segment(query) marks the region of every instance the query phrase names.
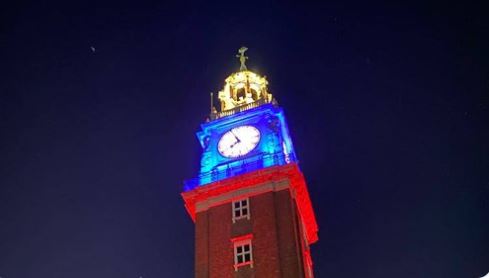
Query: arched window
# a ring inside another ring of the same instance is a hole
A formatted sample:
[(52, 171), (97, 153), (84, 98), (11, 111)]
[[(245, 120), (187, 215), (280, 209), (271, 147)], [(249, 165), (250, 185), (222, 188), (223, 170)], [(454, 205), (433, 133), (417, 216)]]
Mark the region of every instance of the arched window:
[(244, 88), (239, 88), (241, 89), (237, 89), (236, 96), (236, 101), (244, 100), (246, 97), (246, 93)]
[(252, 88), (250, 88), (250, 90), (253, 100), (256, 100), (254, 101), (258, 100), (259, 96), (259, 93), (257, 91)]

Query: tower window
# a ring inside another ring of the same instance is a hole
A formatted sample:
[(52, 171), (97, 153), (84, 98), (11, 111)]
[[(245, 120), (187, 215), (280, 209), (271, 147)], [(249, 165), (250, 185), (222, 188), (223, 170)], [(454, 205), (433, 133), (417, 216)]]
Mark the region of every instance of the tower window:
[(233, 207), (232, 211), (233, 215), (233, 224), (236, 220), (244, 218), (250, 219), (249, 204), (249, 199), (247, 198), (245, 199), (238, 200), (233, 202)]
[(251, 88), (250, 89), (250, 90), (253, 100), (257, 100), (259, 99), (259, 95), (257, 91), (255, 89)]
[(252, 246), (251, 239), (252, 241), (252, 235), (250, 234), (248, 235), (247, 235), (232, 239), (234, 251), (234, 267), (237, 272), (238, 268), (247, 265), (251, 265), (249, 266), (253, 267)]
[(241, 89), (237, 89), (236, 96), (236, 101), (239, 102), (243, 102), (246, 97), (246, 92), (244, 88), (239, 88)]

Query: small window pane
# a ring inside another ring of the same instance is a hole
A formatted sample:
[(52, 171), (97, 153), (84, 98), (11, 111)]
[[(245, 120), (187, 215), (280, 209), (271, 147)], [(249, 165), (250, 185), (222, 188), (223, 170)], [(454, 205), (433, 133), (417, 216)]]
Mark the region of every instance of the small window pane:
[(250, 212), (249, 209), (250, 204), (248, 199), (242, 199), (244, 200), (234, 201), (233, 202), (233, 224), (235, 220), (236, 219), (240, 219), (244, 217), (249, 217)]
[(247, 262), (251, 261), (251, 258), (249, 253), (248, 253), (244, 255), (244, 259), (245, 257), (244, 261)]
[(244, 251), (247, 252), (250, 250), (250, 245), (246, 244), (248, 245), (244, 245)]
[(237, 252), (238, 254), (243, 252), (242, 249), (243, 251), (242, 246), (238, 246), (237, 248)]
[(238, 255), (237, 258), (237, 262), (239, 263), (243, 263), (243, 256), (242, 255)]

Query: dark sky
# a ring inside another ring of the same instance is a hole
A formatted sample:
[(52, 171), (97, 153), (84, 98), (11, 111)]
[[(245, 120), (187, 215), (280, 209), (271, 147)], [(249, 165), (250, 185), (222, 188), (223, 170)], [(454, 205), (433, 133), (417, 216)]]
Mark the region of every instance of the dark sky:
[(221, 90), (225, 77), (240, 67), (234, 56), (240, 45), (249, 46), (249, 68), (269, 78), (270, 89), (286, 112), (300, 164), (307, 179), (320, 230), (320, 241), (312, 247), (316, 277), (413, 278), (481, 277), (489, 271), (489, 22), (486, 8), (462, 0), (458, 6), (446, 6), (449, 1), (400, 4), (394, 3), (330, 1), (320, 4), (229, 1), (221, 4), (195, 3), (91, 2), (10, 1), (0, 9), (0, 278), (64, 278), (111, 277), (118, 278), (193, 277), (193, 223), (185, 211), (181, 197), (182, 181), (198, 174), (200, 147), (194, 134), (209, 111), (209, 92)]

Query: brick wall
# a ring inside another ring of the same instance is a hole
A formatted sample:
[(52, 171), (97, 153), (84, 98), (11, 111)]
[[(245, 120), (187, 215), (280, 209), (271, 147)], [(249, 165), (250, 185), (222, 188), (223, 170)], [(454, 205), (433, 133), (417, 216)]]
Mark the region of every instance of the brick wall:
[[(232, 277), (241, 278), (255, 277), (259, 278), (280, 277), (304, 277), (299, 238), (300, 234), (297, 230), (297, 214), (289, 190), (285, 189), (277, 192), (269, 192), (250, 197), (250, 207), (251, 219), (239, 219), (233, 225), (232, 218), (232, 208), (231, 201), (196, 214), (195, 230), (195, 257), (195, 272), (196, 278)], [(234, 267), (234, 254), (231, 238), (251, 233), (253, 235), (252, 243), (253, 255), (253, 269), (249, 266), (244, 266), (235, 271)]]

